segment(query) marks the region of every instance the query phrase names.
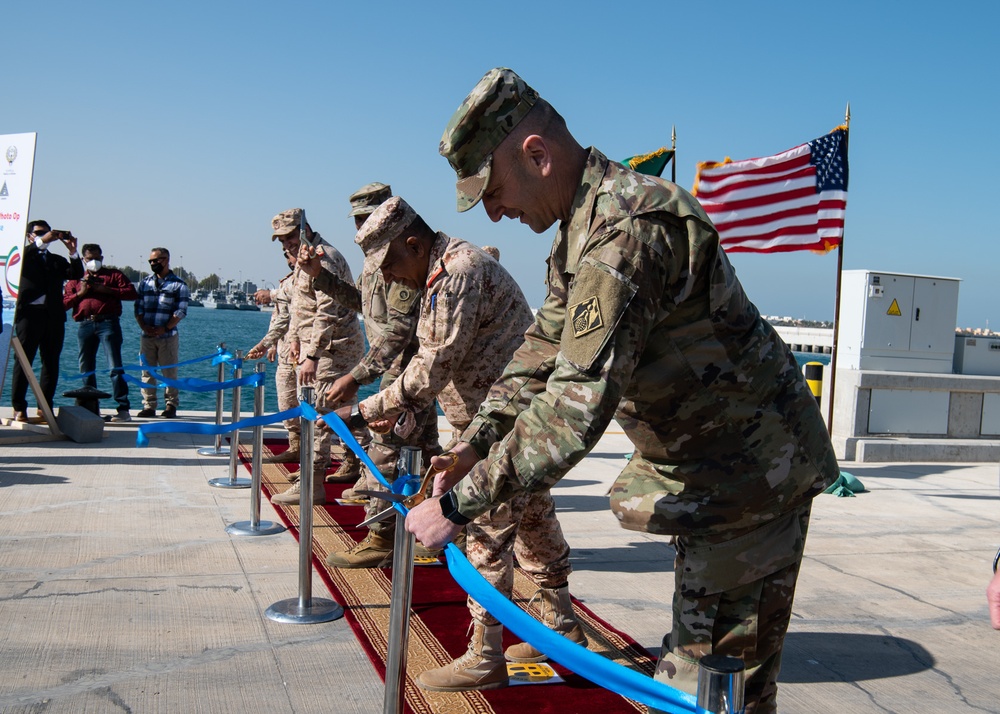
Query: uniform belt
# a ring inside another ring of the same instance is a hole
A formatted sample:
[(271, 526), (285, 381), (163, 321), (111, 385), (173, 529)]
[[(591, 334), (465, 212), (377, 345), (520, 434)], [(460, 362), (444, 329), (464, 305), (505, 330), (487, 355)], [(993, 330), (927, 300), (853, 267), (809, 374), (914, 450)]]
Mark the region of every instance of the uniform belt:
[(113, 315), (103, 314), (96, 314), (98, 315), (93, 315), (82, 317), (77, 321), (101, 322), (114, 319), (118, 316)]

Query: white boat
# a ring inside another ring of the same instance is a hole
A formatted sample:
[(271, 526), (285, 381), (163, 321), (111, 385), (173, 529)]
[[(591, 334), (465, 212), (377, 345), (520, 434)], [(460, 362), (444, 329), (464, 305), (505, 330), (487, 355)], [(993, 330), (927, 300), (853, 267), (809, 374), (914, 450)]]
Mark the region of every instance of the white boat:
[(236, 305), (229, 302), (225, 292), (221, 290), (213, 290), (202, 300), (204, 308), (234, 310), (238, 309)]

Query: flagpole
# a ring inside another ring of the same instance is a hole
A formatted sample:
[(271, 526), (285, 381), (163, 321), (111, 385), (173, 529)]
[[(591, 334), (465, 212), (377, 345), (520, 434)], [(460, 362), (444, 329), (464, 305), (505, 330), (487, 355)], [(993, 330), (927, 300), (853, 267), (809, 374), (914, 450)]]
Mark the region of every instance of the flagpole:
[(676, 184), (676, 167), (677, 163), (676, 154), (676, 126), (672, 124), (672, 135), (671, 133), (672, 143), (671, 148), (673, 153), (671, 160), (671, 181)]
[[(842, 235), (837, 250), (838, 256), (836, 282), (835, 313), (832, 347), (832, 351), (830, 375), (830, 388), (828, 404), (828, 431), (832, 437), (834, 424), (834, 403), (837, 367), (838, 353), (839, 326), (842, 281), (843, 263), (843, 255), (844, 235)], [(847, 128), (845, 141), (849, 141), (850, 105), (848, 101), (845, 114), (845, 124)]]

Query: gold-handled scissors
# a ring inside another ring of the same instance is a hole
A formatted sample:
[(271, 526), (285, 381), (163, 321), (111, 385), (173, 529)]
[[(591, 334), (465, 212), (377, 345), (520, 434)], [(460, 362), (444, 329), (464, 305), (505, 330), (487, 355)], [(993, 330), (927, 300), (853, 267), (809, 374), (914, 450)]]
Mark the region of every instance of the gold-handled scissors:
[[(421, 481), (418, 490), (410, 496), (406, 496), (388, 491), (357, 490), (356, 493), (401, 504), (408, 510), (425, 500), (427, 490), (433, 481), (433, 477), (437, 474), (452, 471), (458, 462), (458, 456), (453, 452), (447, 452), (440, 456), (451, 458), (451, 463), (446, 467), (441, 469), (430, 466)], [(391, 506), (362, 522), (359, 526), (363, 527), (386, 519), (394, 513), (395, 508)]]

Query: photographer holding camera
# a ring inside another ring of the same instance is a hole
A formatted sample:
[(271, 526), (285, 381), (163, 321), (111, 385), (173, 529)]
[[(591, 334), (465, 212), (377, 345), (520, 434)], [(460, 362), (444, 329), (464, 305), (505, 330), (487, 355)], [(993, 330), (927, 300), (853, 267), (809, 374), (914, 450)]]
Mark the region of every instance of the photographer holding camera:
[[(102, 345), (111, 375), (113, 397), (117, 404), (117, 414), (109, 420), (117, 422), (130, 422), (128, 387), (123, 375), (121, 351), (123, 340), (119, 318), (122, 313), (122, 301), (136, 300), (138, 295), (133, 285), (121, 271), (103, 266), (102, 248), (96, 244), (85, 244), (81, 251), (86, 272), (82, 280), (72, 280), (66, 283), (63, 296), (64, 309), (73, 309), (73, 318), (78, 324), (79, 363), (80, 373), (94, 372), (98, 347)], [(77, 400), (77, 403), (99, 415), (97, 400)], [(96, 375), (90, 374), (83, 379), (84, 385), (96, 388)]]
[[(59, 361), (64, 338), (66, 316), (62, 301), (63, 283), (69, 279), (80, 279), (84, 273), (82, 262), (77, 252), (77, 239), (68, 231), (53, 231), (46, 221), (36, 220), (28, 223), (15, 314), (15, 333), (21, 343), (29, 362), (33, 364), (36, 353), (40, 353), (41, 365), (40, 387), (51, 409), (57, 386), (59, 370)], [(15, 361), (12, 379), (12, 403), (15, 421), (28, 422), (26, 397), (28, 382), (19, 361)], [(65, 246), (70, 260), (49, 251), (50, 244), (58, 240)]]

